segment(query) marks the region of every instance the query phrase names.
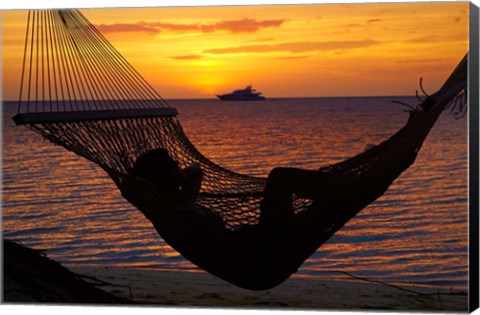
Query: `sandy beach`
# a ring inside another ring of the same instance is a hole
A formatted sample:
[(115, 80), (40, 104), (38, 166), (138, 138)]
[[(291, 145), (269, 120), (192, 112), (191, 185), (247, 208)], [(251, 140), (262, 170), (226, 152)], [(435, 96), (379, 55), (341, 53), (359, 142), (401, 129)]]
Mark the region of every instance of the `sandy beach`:
[(467, 311), (468, 299), (466, 295), (450, 295), (451, 291), (441, 291), (431, 288), (423, 288), (412, 286), (401, 286), (405, 289), (418, 292), (423, 294), (416, 294), (381, 284), (352, 279), (339, 280), (315, 280), (292, 277), (284, 283), (270, 290), (258, 292), (241, 289), (227, 283), (205, 272), (185, 272), (109, 267), (84, 267), (70, 269), (74, 272), (92, 277), (107, 282), (113, 285), (103, 285), (99, 288), (118, 296), (131, 299), (137, 303), (150, 305), (179, 306), (220, 307), (266, 309), (313, 309), (346, 310), (361, 309), (429, 311)]

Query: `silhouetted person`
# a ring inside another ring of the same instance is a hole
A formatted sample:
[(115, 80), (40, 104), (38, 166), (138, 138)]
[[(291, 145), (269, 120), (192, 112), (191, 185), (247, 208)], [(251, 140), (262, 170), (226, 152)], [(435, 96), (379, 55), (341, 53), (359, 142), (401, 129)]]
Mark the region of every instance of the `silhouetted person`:
[(203, 176), (203, 170), (197, 165), (193, 165), (184, 169), (179, 168), (179, 163), (172, 158), (165, 149), (154, 149), (142, 155), (134, 162), (133, 175), (144, 179), (155, 184), (168, 192), (175, 193), (179, 193), (188, 201), (194, 202), (200, 190)]

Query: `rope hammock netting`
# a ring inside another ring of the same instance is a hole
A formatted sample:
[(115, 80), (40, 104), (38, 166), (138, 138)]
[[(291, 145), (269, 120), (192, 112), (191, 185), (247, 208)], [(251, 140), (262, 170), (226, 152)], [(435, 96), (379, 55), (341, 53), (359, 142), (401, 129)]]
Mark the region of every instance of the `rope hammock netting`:
[[(399, 175), (413, 163), (423, 142), (442, 111), (448, 106), (457, 107), (460, 99), (464, 101), (467, 82), (467, 55), (460, 63), (439, 91), (428, 97), (416, 108), (412, 108), (407, 124), (386, 141), (342, 162), (321, 168), (307, 178), (301, 179), (285, 192), (291, 200), (294, 215), (278, 224), (263, 225), (259, 221), (267, 179), (247, 176), (230, 171), (212, 162), (197, 151), (185, 135), (176, 117), (177, 113), (120, 54), (94, 26), (77, 10), (32, 10), (28, 14), (18, 112), (14, 119), (15, 123), (25, 125), (49, 140), (99, 165), (109, 174), (124, 197), (149, 219), (163, 239), (186, 258), (206, 271), (240, 287), (255, 290), (268, 289), (281, 283), (297, 270), (303, 262), (358, 212), (382, 195)], [(132, 175), (133, 166), (138, 157), (156, 148), (162, 148), (183, 167), (198, 163), (203, 171), (202, 187), (195, 203), (184, 200), (181, 195), (168, 193), (146, 181)]]

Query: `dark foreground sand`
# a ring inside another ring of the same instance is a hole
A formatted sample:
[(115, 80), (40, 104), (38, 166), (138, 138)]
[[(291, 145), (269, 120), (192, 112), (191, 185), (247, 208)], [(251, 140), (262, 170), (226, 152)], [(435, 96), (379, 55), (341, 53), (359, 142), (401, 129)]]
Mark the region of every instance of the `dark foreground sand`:
[(304, 310), (308, 309), (337, 310), (399, 310), (422, 311), (467, 311), (468, 299), (466, 293), (452, 292), (439, 292), (432, 288), (404, 287), (400, 288), (349, 278), (342, 280), (322, 280), (302, 279), (295, 275), (284, 283), (272, 289), (259, 292), (240, 289), (204, 272), (186, 272), (131, 268), (94, 267), (72, 268), (68, 269), (47, 257), (43, 252), (25, 247), (19, 244), (4, 240), (3, 245), (3, 301), (9, 303), (37, 303), (117, 305), (142, 305), (206, 307)]
[(330, 281), (303, 279), (294, 276), (281, 285), (266, 291), (258, 292), (241, 289), (227, 283), (205, 272), (182, 272), (124, 268), (104, 268), (85, 267), (81, 268), (71, 268), (73, 272), (97, 278), (114, 285), (105, 285), (100, 288), (121, 297), (131, 299), (139, 304), (159, 305), (224, 307), (266, 309), (313, 309), (348, 310), (361, 309), (431, 311), (467, 311), (468, 299), (466, 295), (450, 295), (451, 291), (438, 292), (434, 289), (409, 286), (403, 288), (427, 294), (423, 295), (408, 292), (380, 284), (372, 283), (360, 280)]

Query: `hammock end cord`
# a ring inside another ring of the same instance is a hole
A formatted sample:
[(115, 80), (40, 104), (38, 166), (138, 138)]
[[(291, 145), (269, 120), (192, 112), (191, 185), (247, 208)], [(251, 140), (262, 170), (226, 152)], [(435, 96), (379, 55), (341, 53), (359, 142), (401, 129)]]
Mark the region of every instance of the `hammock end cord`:
[(422, 79), (420, 79), (420, 87), (422, 91), (427, 97), (417, 108), (417, 110), (424, 111), (441, 111), (449, 109), (456, 117), (458, 119), (465, 116), (467, 111), (467, 99), (466, 95), (468, 76), (468, 52), (460, 62), (439, 90), (432, 95), (428, 95), (424, 90), (422, 84)]
[(417, 89), (415, 92), (415, 96), (421, 103), (415, 106), (400, 101), (392, 100), (391, 102), (408, 108), (403, 111), (415, 116), (416, 113), (430, 111), (435, 108), (441, 108), (441, 111), (448, 110), (455, 116), (455, 119), (459, 119), (465, 116), (467, 112), (467, 80), (468, 58), (468, 53), (467, 53), (439, 90), (435, 93), (431, 95), (427, 93), (423, 86), (423, 78), (419, 78), (419, 87), (422, 94), (422, 97)]

